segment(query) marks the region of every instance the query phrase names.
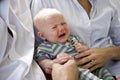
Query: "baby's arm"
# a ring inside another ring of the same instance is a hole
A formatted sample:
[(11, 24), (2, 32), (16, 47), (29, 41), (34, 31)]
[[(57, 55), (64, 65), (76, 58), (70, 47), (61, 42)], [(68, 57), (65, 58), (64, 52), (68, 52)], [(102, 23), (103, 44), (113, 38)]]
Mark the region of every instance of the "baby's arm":
[(76, 41), (73, 45), (75, 48), (77, 52), (83, 52), (89, 49), (88, 48), (85, 44), (84, 44), (77, 42)]
[(72, 57), (65, 53), (61, 53), (57, 55), (56, 59), (52, 60), (48, 59), (45, 59), (41, 61), (39, 61), (39, 64), (42, 68), (47, 74), (51, 74), (52, 72), (52, 65), (55, 63), (63, 64), (67, 62), (67, 61)]
[(52, 66), (54, 62), (52, 62), (54, 61), (49, 59), (45, 59), (41, 61), (39, 61), (39, 64), (45, 72), (45, 73), (50, 74), (52, 73)]

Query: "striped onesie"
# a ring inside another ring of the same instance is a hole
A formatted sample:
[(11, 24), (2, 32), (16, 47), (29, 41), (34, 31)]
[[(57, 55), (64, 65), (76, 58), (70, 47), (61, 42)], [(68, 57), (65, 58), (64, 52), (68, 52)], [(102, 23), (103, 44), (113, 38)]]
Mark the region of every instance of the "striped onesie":
[[(37, 53), (35, 53), (34, 57), (37, 62), (38, 60), (38, 62), (45, 59), (51, 59), (51, 60), (55, 59), (58, 54), (61, 53), (67, 53), (72, 56), (75, 56), (77, 53), (78, 55), (78, 53), (72, 45), (72, 42), (76, 42), (75, 41), (79, 42), (77, 37), (76, 37), (72, 35), (71, 35), (68, 40), (65, 44), (62, 44), (58, 43), (58, 44), (46, 41), (45, 41), (39, 45), (37, 49)], [(114, 80), (114, 79), (110, 73), (105, 69), (104, 68), (100, 68), (95, 70), (91, 73), (88, 69), (85, 69), (78, 67), (79, 73), (79, 80)]]

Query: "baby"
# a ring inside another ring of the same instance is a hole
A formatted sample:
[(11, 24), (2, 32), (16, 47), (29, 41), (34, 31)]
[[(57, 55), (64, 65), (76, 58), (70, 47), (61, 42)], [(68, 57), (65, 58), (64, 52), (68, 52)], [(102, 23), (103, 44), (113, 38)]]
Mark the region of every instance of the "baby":
[[(80, 44), (80, 39), (76, 36), (70, 34), (70, 30), (68, 25), (62, 13), (55, 9), (47, 8), (43, 9), (34, 17), (34, 24), (35, 26), (38, 30), (38, 35), (44, 42), (39, 45), (37, 49), (37, 52), (34, 57), (35, 59), (38, 63), (43, 69), (46, 73), (51, 74), (52, 70), (52, 64), (56, 63), (63, 64), (67, 62), (70, 58), (75, 56), (77, 54), (84, 51), (88, 50), (88, 48), (85, 44), (81, 43)], [(99, 79), (108, 80), (114, 80), (114, 79), (110, 73), (105, 69), (104, 68), (100, 68), (96, 70), (92, 73), (87, 69), (83, 69), (79, 67), (78, 66), (79, 74), (79, 79), (82, 80), (101, 80)]]

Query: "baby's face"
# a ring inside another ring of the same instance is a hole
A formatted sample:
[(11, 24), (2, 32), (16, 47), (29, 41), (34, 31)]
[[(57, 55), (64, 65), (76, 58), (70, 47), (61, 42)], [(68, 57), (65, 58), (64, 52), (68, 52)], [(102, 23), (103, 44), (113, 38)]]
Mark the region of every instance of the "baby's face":
[(51, 42), (59, 43), (63, 43), (66, 42), (70, 34), (70, 30), (68, 26), (68, 25), (64, 19), (65, 18), (61, 15), (56, 14), (56, 15), (53, 16), (53, 15), (48, 18), (45, 20), (44, 29), (44, 33), (43, 33), (45, 38), (47, 38), (45, 39)]

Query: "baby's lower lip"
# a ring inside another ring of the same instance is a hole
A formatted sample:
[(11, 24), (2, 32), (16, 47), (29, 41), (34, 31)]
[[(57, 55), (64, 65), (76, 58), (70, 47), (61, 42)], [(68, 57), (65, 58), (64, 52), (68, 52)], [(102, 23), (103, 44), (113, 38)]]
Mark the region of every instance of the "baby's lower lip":
[(62, 34), (58, 37), (62, 37), (65, 36), (65, 32), (64, 34)]

